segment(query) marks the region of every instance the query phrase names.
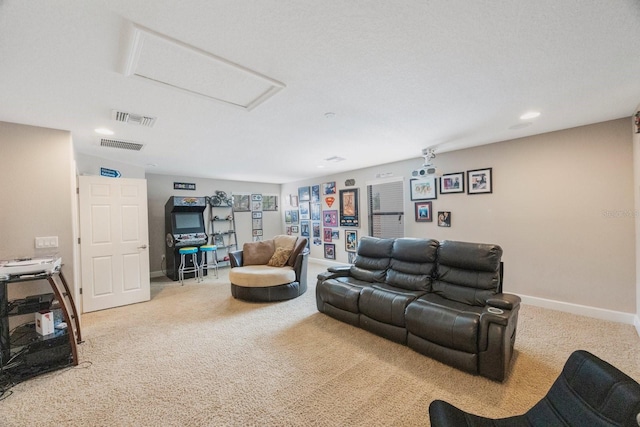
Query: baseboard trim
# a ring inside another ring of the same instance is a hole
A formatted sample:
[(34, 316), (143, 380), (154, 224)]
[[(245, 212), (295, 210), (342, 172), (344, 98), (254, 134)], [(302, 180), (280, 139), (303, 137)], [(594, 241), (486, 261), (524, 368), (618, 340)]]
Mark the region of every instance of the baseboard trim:
[(634, 325), (639, 336), (640, 336), (640, 315), (636, 315), (634, 319)]
[(313, 258), (309, 258), (308, 261), (309, 262), (320, 265), (329, 267), (330, 266), (340, 266), (349, 265), (349, 264), (342, 262), (338, 262), (326, 259)]
[(588, 306), (529, 296), (519, 294), (523, 304), (528, 304), (536, 306), (570, 313), (605, 320), (634, 325), (638, 328), (638, 317), (632, 313), (628, 313)]
[(150, 273), (150, 278), (156, 278), (161, 277), (165, 275), (163, 271), (153, 271), (151, 272)]

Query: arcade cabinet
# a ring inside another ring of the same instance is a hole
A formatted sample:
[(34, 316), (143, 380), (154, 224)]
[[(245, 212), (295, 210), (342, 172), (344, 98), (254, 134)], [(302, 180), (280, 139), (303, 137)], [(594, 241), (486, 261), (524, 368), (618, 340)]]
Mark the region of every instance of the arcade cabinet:
[[(165, 242), (166, 258), (166, 275), (174, 281), (178, 281), (178, 269), (180, 265), (180, 255), (178, 251), (181, 247), (192, 246), (199, 246), (207, 244), (208, 239), (205, 232), (204, 211), (206, 207), (206, 197), (185, 197), (171, 196), (165, 205), (165, 227), (166, 237)], [(185, 257), (187, 267), (193, 267), (191, 256)], [(195, 277), (195, 273), (185, 273), (185, 279)], [(198, 252), (198, 263), (202, 262), (202, 253)]]

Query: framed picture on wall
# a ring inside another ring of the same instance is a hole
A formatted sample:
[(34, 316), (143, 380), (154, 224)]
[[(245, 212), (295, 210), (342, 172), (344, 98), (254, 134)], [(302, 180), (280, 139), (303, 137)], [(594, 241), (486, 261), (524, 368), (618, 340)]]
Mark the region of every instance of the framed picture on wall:
[(250, 211), (250, 194), (232, 194), (233, 202), (233, 210), (236, 212), (246, 212)]
[(324, 256), (326, 259), (330, 259), (334, 260), (336, 259), (335, 248), (335, 244), (331, 244), (325, 243), (324, 246)]
[(432, 222), (433, 219), (432, 214), (432, 204), (431, 200), (426, 202), (415, 202), (415, 222)]
[(429, 200), (437, 199), (436, 179), (435, 175), (430, 177), (428, 177), (417, 179), (410, 179), (410, 197), (412, 201)]
[(447, 211), (439, 211), (438, 214), (438, 226), (443, 227), (451, 227), (451, 212)]
[(444, 174), (439, 178), (440, 184), (440, 194), (460, 193), (464, 193), (464, 172), (459, 172), (455, 173)]
[(337, 182), (333, 181), (331, 182), (327, 182), (322, 184), (323, 194), (326, 195), (336, 194), (336, 183)]
[(311, 187), (308, 186), (304, 187), (299, 187), (298, 190), (298, 194), (299, 200), (300, 202), (305, 201), (310, 201), (310, 188)]
[(340, 226), (345, 227), (359, 227), (359, 206), (358, 189), (349, 189), (347, 190), (340, 190), (340, 211), (339, 216)]
[(275, 195), (264, 195), (263, 198), (263, 210), (266, 211), (277, 211), (278, 209), (277, 200), (277, 196)]
[(468, 187), (467, 194), (483, 194), (492, 193), (492, 168), (485, 168), (483, 169), (471, 170), (467, 171), (467, 179)]
[(348, 252), (356, 252), (357, 250), (357, 231), (346, 230), (345, 233), (345, 250)]

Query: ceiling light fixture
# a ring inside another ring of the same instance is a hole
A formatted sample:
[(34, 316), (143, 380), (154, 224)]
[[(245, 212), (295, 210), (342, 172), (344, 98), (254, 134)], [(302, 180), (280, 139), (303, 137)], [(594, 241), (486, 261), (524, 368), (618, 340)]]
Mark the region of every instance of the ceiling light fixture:
[(106, 128), (96, 128), (94, 131), (99, 134), (104, 135), (113, 135), (114, 133), (114, 132)]
[(528, 120), (533, 119), (539, 117), (541, 113), (536, 111), (530, 111), (520, 116), (520, 119), (523, 120)]
[(330, 119), (334, 118), (335, 117), (335, 113), (331, 112), (326, 112), (324, 115), (325, 118)]

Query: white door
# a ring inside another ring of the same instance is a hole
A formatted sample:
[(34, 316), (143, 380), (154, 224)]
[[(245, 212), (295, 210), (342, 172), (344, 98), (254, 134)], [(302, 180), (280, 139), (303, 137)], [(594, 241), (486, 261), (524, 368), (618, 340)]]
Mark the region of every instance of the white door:
[(146, 179), (137, 179), (110, 178), (95, 176), (79, 176), (81, 278), (83, 313), (150, 300), (150, 289)]

